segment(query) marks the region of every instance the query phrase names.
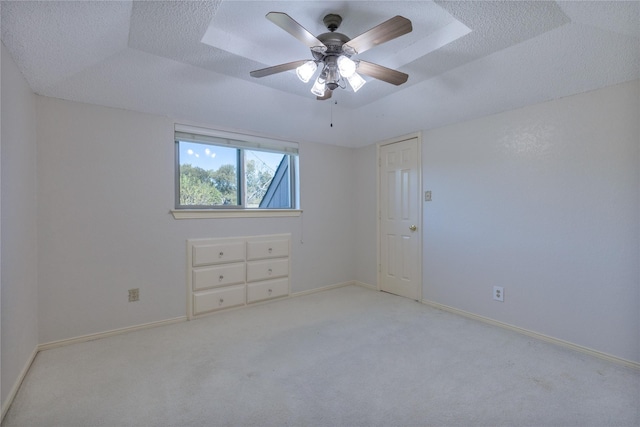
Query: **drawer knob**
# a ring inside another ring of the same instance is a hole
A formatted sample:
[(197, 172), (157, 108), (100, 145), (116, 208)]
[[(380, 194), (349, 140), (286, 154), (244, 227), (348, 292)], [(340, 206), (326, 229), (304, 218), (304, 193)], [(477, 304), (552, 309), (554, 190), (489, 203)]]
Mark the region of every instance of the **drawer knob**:
[(219, 281), (222, 281), (224, 278), (224, 276), (222, 275), (219, 276)]
[(272, 253), (272, 249), (273, 250), (270, 246), (268, 249), (269, 254), (270, 253)]
[(272, 289), (268, 289), (268, 293), (271, 294), (272, 293)]
[(219, 255), (220, 258), (224, 256), (224, 252), (222, 250), (221, 252), (220, 250)]
[(224, 299), (222, 298), (220, 298), (219, 303), (222, 304), (224, 303)]
[(268, 274), (271, 275), (272, 274), (272, 270), (270, 267), (268, 270)]

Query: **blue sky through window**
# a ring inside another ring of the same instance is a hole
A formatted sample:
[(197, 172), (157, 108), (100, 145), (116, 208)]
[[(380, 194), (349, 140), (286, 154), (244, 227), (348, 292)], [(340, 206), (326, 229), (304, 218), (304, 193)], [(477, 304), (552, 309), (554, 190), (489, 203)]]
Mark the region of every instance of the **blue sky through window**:
[(216, 170), (221, 166), (227, 164), (236, 165), (237, 150), (233, 148), (215, 146), (181, 141), (179, 145), (180, 153), (180, 164), (190, 164), (195, 167), (199, 167), (208, 170)]
[[(208, 170), (216, 170), (221, 166), (227, 164), (236, 165), (237, 153), (237, 149), (233, 148), (181, 141), (179, 145), (180, 164), (190, 164), (195, 167), (199, 167)], [(245, 149), (245, 161), (255, 160), (257, 168), (265, 167), (273, 174), (282, 160), (283, 154), (251, 150)]]

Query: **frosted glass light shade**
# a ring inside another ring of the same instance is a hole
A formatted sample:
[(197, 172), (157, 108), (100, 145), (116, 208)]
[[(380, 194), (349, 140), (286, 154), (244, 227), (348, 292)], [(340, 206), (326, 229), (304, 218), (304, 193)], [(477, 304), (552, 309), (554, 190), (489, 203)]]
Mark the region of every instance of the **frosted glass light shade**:
[(337, 60), (338, 69), (342, 77), (348, 78), (353, 75), (356, 71), (356, 63), (349, 58), (345, 56), (340, 56)]
[(308, 61), (296, 68), (296, 73), (299, 79), (305, 83), (307, 83), (313, 75), (317, 68), (317, 64), (313, 61)]
[(320, 75), (316, 81), (313, 86), (311, 90), (311, 92), (315, 95), (320, 97), (324, 96), (326, 88), (325, 79), (323, 79)]
[(347, 77), (347, 80), (352, 88), (354, 92), (357, 92), (366, 82), (360, 75), (354, 72), (351, 76)]

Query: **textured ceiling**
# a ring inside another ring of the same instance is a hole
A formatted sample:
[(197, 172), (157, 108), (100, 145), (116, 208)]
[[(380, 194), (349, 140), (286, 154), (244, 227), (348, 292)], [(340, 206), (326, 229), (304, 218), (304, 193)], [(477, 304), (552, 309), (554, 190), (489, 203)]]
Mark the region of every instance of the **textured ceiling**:
[[(444, 1), (288, 1), (280, 2), (258, 1), (79, 1), (63, 2), (1, 1), (2, 40), (36, 94), (163, 115), (182, 120), (290, 139), (358, 146), (421, 129), (427, 129), (640, 78), (640, 2)], [(338, 13), (344, 18), (339, 31), (352, 38), (398, 14), (412, 20), (413, 32), (367, 51), (357, 57), (410, 74), (408, 82), (398, 87), (372, 79), (357, 93), (337, 88), (331, 101), (316, 101), (308, 84), (301, 83), (292, 71), (257, 79), (249, 76), (249, 71), (311, 57), (304, 45), (265, 18), (267, 11), (284, 11), (315, 35), (326, 32), (321, 18), (328, 13)]]

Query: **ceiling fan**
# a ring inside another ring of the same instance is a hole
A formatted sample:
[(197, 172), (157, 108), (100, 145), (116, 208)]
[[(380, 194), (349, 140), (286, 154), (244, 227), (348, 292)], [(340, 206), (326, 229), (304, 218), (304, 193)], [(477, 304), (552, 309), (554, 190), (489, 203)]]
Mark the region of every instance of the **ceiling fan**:
[(346, 88), (347, 81), (355, 93), (367, 82), (359, 75), (362, 74), (396, 85), (401, 85), (407, 81), (408, 75), (404, 73), (362, 60), (351, 60), (352, 56), (363, 53), (373, 47), (413, 31), (411, 21), (401, 16), (396, 16), (351, 39), (346, 35), (336, 32), (342, 21), (342, 17), (336, 14), (327, 14), (322, 21), (329, 31), (316, 37), (285, 13), (279, 12), (270, 12), (265, 17), (302, 42), (310, 49), (314, 60), (301, 60), (278, 65), (250, 72), (250, 76), (258, 78), (294, 69), (301, 80), (306, 83), (312, 78), (320, 64), (322, 66), (321, 71), (311, 90), (318, 100), (330, 99), (333, 90), (339, 87)]

